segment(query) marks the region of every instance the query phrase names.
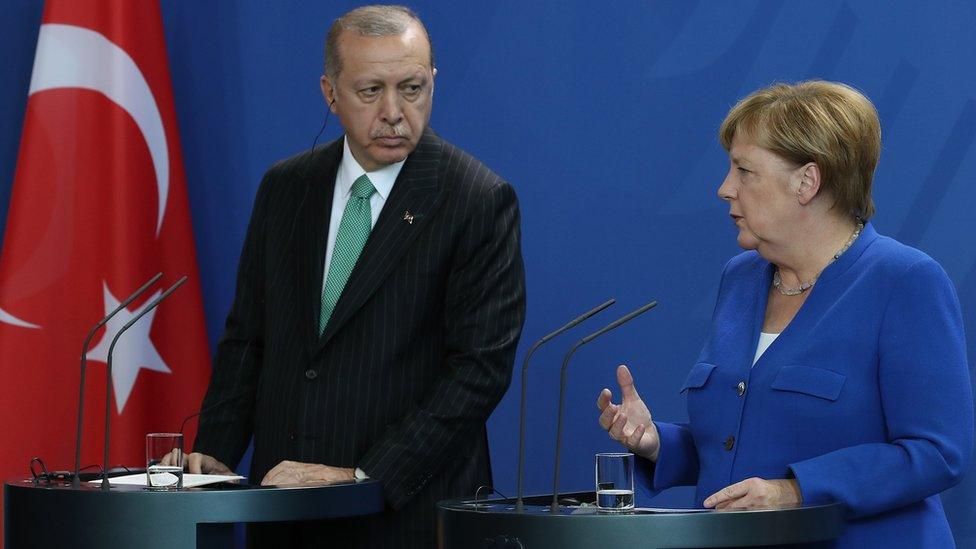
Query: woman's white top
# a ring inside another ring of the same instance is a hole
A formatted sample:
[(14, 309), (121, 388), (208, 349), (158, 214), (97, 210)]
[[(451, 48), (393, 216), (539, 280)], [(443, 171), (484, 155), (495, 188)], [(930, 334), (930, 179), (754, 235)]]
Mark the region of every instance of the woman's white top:
[(753, 362), (753, 366), (755, 364), (766, 350), (780, 334), (778, 333), (771, 333), (761, 332), (756, 351)]

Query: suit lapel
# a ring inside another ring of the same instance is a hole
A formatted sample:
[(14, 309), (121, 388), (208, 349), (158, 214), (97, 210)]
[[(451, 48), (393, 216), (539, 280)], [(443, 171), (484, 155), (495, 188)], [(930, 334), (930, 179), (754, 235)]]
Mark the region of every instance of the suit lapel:
[[(765, 314), (768, 301), (769, 286), (771, 282), (773, 267), (772, 263), (766, 263), (753, 285), (754, 291), (754, 316), (752, 320), (750, 339), (743, 338), (743, 342), (750, 344), (742, 350), (742, 361), (750, 372), (754, 366), (753, 361), (765, 319)], [(765, 351), (759, 360), (766, 356)], [(745, 321), (748, 315), (743, 315)]]
[(319, 339), (318, 326), (320, 313), (324, 263), (336, 176), (342, 152), (342, 140), (340, 139), (319, 150), (311, 152), (307, 170), (301, 175), (307, 188), (301, 208), (297, 214), (300, 218), (295, 243), (296, 270), (300, 319), (309, 348), (314, 348)]
[(411, 243), (434, 215), (443, 195), (437, 179), (438, 164), (443, 143), (431, 130), (427, 128), (417, 147), (410, 155), (400, 173), (354, 269), (337, 303), (336, 307), (316, 350), (320, 351), (332, 337), (354, 314), (377, 289), (409, 247)]

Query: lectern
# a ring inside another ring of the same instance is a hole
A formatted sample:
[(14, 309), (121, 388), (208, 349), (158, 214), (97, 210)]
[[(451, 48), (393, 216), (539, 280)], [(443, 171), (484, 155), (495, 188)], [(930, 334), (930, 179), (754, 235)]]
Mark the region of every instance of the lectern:
[[(601, 514), (592, 506), (571, 504), (560, 508), (560, 513), (549, 512), (550, 496), (526, 498), (524, 509), (517, 513), (513, 499), (477, 500), (451, 500), (438, 503), (438, 543), (440, 549), (515, 549), (558, 548), (562, 549), (625, 548), (697, 548), (775, 546), (833, 540), (841, 534), (844, 523), (841, 504), (798, 507), (781, 510), (677, 512), (636, 509), (632, 514)], [(568, 499), (576, 501), (595, 501), (595, 493), (569, 494)]]
[(229, 484), (167, 492), (149, 491), (141, 487), (119, 486), (102, 492), (97, 484), (74, 489), (69, 485), (43, 485), (28, 481), (6, 482), (4, 490), (4, 546), (8, 549), (34, 548), (39, 549), (97, 548), (106, 549), (139, 547), (149, 549), (190, 548), (227, 548), (233, 545), (233, 523), (311, 520), (358, 516), (380, 512), (384, 507), (381, 483), (367, 480), (362, 482), (334, 484), (312, 487), (282, 488)]

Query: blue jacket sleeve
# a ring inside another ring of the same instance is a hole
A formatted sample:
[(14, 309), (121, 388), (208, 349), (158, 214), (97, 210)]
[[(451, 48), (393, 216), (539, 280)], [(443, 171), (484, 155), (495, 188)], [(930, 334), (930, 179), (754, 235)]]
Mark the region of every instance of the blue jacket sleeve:
[(656, 463), (640, 457), (637, 461), (636, 474), (638, 483), (650, 497), (665, 489), (670, 487), (696, 484), (699, 470), (698, 457), (690, 429), (686, 425), (654, 421), (660, 438), (660, 449)]
[(886, 442), (862, 444), (841, 449), (790, 465), (800, 486), (805, 504), (837, 501), (846, 505), (849, 518), (873, 515), (918, 501), (948, 488), (959, 481), (968, 467), (973, 443), (973, 400), (966, 357), (964, 329), (957, 296), (948, 277), (934, 260), (926, 259), (913, 264), (899, 278), (887, 303), (879, 335), (878, 379), (888, 436)]

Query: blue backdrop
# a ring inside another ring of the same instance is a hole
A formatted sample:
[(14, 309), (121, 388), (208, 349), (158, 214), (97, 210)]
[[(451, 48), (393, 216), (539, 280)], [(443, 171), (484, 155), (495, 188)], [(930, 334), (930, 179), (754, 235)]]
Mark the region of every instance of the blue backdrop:
[[(530, 342), (571, 316), (612, 296), (619, 300), (614, 316), (654, 298), (662, 301), (658, 309), (578, 353), (571, 370), (566, 416), (568, 441), (561, 484), (565, 490), (592, 488), (592, 453), (614, 447), (596, 424), (595, 399), (599, 389), (612, 383), (614, 366), (628, 363), (656, 416), (678, 421), (687, 417), (678, 388), (699, 349), (710, 316), (721, 266), (737, 249), (726, 206), (714, 195), (728, 164), (715, 132), (728, 107), (749, 91), (776, 81), (822, 78), (849, 82), (875, 100), (882, 119), (884, 149), (875, 182), (876, 229), (926, 251), (942, 263), (959, 290), (968, 330), (976, 332), (976, 240), (972, 212), (976, 206), (976, 63), (975, 5), (971, 3), (862, 1), (617, 2), (597, 8), (591, 1), (422, 2), (410, 2), (427, 23), (434, 42), (439, 72), (432, 125), (443, 135), (482, 159), (514, 184), (521, 199), (528, 292), (528, 315), (519, 360)], [(210, 339), (216, 341), (232, 296), (235, 269), (253, 196), (263, 171), (274, 161), (310, 146), (326, 112), (318, 90), (324, 33), (332, 19), (354, 3), (162, 0)], [(41, 0), (5, 0), (0, 7), (0, 152), (0, 228), (5, 220), (41, 10)], [(529, 381), (527, 490), (549, 491), (559, 361), (572, 338), (566, 337), (538, 353)], [(517, 378), (489, 422), (496, 484), (502, 492), (514, 491), (519, 383)], [(962, 485), (943, 495), (960, 547), (976, 547), (976, 473), (971, 472)], [(688, 490), (676, 490), (648, 503), (688, 504)], [(969, 357), (976, 357), (976, 337), (969, 337)], [(339, 135), (333, 118), (326, 139)]]

